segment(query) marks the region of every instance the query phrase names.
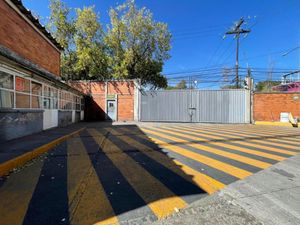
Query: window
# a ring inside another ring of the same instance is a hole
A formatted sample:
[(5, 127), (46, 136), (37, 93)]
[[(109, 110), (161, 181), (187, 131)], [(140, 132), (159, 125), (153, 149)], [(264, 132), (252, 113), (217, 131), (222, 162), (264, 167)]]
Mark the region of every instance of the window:
[(16, 93), (16, 108), (30, 108), (30, 96), (31, 95), (27, 94)]
[(14, 86), (13, 85), (13, 75), (8, 74), (1, 71), (0, 72), (0, 88), (6, 89), (13, 90)]
[(14, 94), (13, 89), (14, 91), (13, 78), (14, 80), (13, 75), (8, 74), (4, 72), (0, 71), (0, 108), (13, 108), (14, 106)]
[(16, 87), (16, 91), (19, 92), (30, 93), (30, 80), (20, 77), (16, 76), (16, 78), (14, 79), (16, 79), (15, 83)]
[(42, 107), (41, 103), (42, 89), (42, 84), (32, 81), (31, 84), (31, 108), (38, 109), (36, 108), (40, 108)]
[(8, 108), (31, 109), (38, 109), (42, 108), (47, 109), (52, 109), (73, 110), (80, 110), (83, 106), (82, 102), (81, 97), (75, 95), (70, 92), (57, 89), (48, 85), (43, 84), (28, 77), (24, 78), (19, 72), (17, 75), (15, 71), (9, 72), (3, 72), (8, 69), (0, 67), (0, 108)]
[(44, 94), (43, 101), (44, 109), (58, 109), (58, 90), (56, 89), (45, 85), (44, 88)]
[(15, 78), (16, 97), (16, 108), (30, 108), (30, 80), (17, 76)]
[(9, 91), (1, 90), (0, 88), (0, 108), (13, 108), (14, 106), (14, 93)]

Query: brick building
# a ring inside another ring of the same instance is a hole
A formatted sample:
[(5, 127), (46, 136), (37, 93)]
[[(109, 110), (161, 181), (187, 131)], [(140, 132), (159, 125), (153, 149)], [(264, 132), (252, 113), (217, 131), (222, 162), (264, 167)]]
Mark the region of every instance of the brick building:
[(293, 117), (297, 117), (300, 118), (300, 93), (255, 93), (253, 97), (253, 101), (254, 120), (257, 121), (280, 121), (280, 114), (284, 112), (291, 113), (292, 113)]
[(89, 96), (86, 100), (86, 105), (85, 114), (86, 120), (102, 120), (125, 121), (129, 121), (138, 120), (138, 100), (139, 96), (138, 91), (138, 82), (133, 80), (126, 80), (124, 81), (108, 81), (104, 82), (100, 81), (77, 81), (69, 82), (69, 85)]
[(27, 9), (23, 6), (21, 1), (17, 0), (1, 0), (0, 3), (0, 102), (0, 142), (41, 131), (47, 129), (58, 126), (63, 126), (83, 119), (83, 94), (75, 89), (62, 82), (60, 76), (60, 57), (62, 48), (51, 35)]

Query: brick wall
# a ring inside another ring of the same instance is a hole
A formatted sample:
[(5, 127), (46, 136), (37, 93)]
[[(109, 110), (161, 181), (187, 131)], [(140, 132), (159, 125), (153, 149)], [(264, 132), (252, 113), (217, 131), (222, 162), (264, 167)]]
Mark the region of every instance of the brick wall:
[(107, 90), (108, 95), (112, 94), (116, 94), (118, 99), (117, 104), (118, 102), (117, 109), (117, 115), (118, 121), (134, 121), (134, 81), (129, 81), (107, 82), (107, 88), (105, 82), (87, 81), (75, 81), (68, 84), (82, 92), (91, 96), (91, 98), (87, 98), (85, 109), (85, 115), (87, 120), (104, 120), (106, 112), (105, 106), (106, 102), (105, 95), (106, 97), (105, 91)]
[(255, 93), (254, 96), (254, 106), (253, 104), (254, 110), (254, 120), (257, 121), (280, 121), (280, 113), (283, 112), (291, 112), (294, 117), (300, 117), (300, 93)]
[(58, 76), (60, 75), (60, 52), (55, 48), (44, 38), (26, 21), (13, 9), (3, 0), (0, 0), (0, 17), (1, 15), (0, 24), (0, 44), (10, 49), (21, 56), (54, 74)]

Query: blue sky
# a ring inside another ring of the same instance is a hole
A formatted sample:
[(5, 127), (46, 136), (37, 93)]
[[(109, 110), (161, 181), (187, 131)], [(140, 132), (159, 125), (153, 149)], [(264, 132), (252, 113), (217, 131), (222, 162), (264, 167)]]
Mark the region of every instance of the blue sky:
[[(136, 0), (138, 6), (145, 6), (152, 11), (156, 20), (168, 23), (170, 29), (173, 34), (172, 48), (171, 53), (171, 59), (166, 62), (164, 69), (165, 74), (195, 70), (210, 67), (233, 67), (235, 59), (235, 43), (232, 37), (229, 36), (223, 40), (223, 34), (230, 28), (234, 21), (236, 21), (242, 16), (246, 18), (247, 23), (245, 28), (250, 27), (252, 31), (248, 36), (241, 39), (240, 60), (241, 67), (268, 68), (272, 65), (275, 68), (294, 69), (300, 68), (300, 49), (295, 51), (284, 57), (281, 55), (286, 51), (300, 45), (300, 0), (200, 0), (161, 0), (157, 1), (143, 0)], [(107, 0), (64, 0), (72, 8), (94, 5), (100, 14), (100, 21), (103, 25), (109, 23), (108, 11), (110, 7), (114, 7), (118, 3), (123, 1)], [(25, 6), (44, 18), (49, 17), (48, 0), (22, 0)], [(267, 75), (263, 74), (257, 74), (257, 79), (262, 79)], [(275, 78), (279, 78), (281, 74), (277, 73)]]

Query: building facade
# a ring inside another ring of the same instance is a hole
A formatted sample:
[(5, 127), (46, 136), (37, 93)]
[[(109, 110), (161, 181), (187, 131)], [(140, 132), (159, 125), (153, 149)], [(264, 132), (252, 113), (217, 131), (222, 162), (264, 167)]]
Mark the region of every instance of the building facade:
[(17, 0), (2, 0), (0, 3), (0, 98), (0, 142), (5, 141), (55, 127), (60, 126), (64, 126), (82, 120), (84, 116), (84, 101), (83, 94), (79, 91), (62, 82), (60, 75), (60, 56), (63, 49), (31, 13), (23, 6), (21, 1)]
[(82, 92), (87, 96), (86, 100), (86, 104), (85, 113), (86, 120), (93, 121), (101, 120), (124, 121), (137, 121), (139, 113), (139, 88), (138, 81), (134, 80), (127, 80), (123, 81), (75, 81), (69, 82), (69, 85)]

